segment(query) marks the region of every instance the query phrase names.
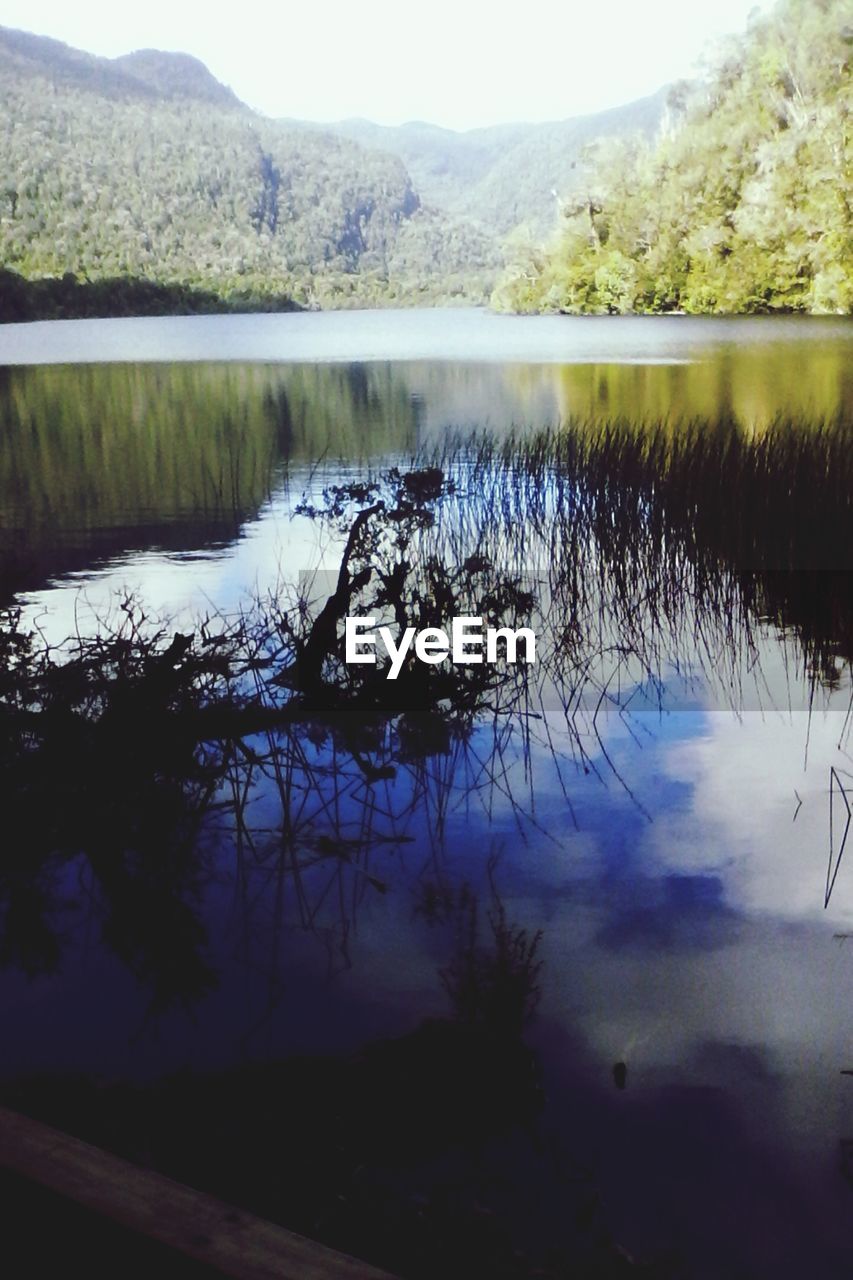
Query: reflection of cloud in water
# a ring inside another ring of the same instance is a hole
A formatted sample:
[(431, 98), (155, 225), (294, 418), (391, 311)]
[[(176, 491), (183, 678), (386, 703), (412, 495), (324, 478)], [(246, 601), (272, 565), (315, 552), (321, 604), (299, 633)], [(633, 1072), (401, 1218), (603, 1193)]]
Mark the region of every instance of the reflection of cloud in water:
[(783, 919), (820, 919), (839, 932), (853, 926), (853, 882), (847, 879), (843, 865), (828, 912), (822, 908), (828, 842), (828, 786), (830, 766), (836, 763), (845, 714), (835, 710), (823, 713), (792, 712), (786, 717), (749, 712), (741, 721), (720, 712), (708, 713), (705, 734), (667, 750), (662, 764), (666, 775), (690, 785), (694, 798), (689, 812), (667, 812), (649, 837), (663, 866), (700, 872), (713, 870), (723, 881), (727, 898), (743, 910), (770, 914)]
[[(605, 740), (631, 788), (649, 810), (651, 822), (616, 784), (578, 775), (571, 790), (579, 832), (558, 824), (562, 803), (557, 789), (536, 796), (538, 818), (559, 841), (540, 840), (501, 863), (508, 908), (515, 919), (545, 925), (545, 978), (540, 1035), (548, 1043), (551, 1020), (576, 1027), (588, 1045), (591, 1069), (606, 1082), (613, 1062), (627, 1061), (631, 1092), (681, 1079), (687, 1087), (758, 1093), (772, 1080), (778, 1101), (762, 1100), (755, 1123), (768, 1145), (788, 1143), (817, 1162), (819, 1150), (832, 1150), (842, 1129), (853, 1129), (853, 1100), (838, 1069), (850, 1059), (851, 1020), (848, 995), (853, 977), (853, 946), (832, 938), (849, 918), (849, 907), (824, 915), (822, 908), (828, 816), (825, 784), (834, 757), (844, 715), (768, 717), (692, 712), (650, 720), (641, 752), (622, 729)], [(795, 785), (804, 802), (795, 823)], [(802, 773), (808, 733), (809, 769)], [(545, 1050), (559, 1054), (560, 1037)], [(682, 1100), (689, 1109), (702, 1099)], [(660, 1096), (654, 1108), (670, 1105)]]
[(216, 552), (208, 550), (194, 554), (157, 551), (132, 552), (98, 569), (68, 578), (23, 596), (27, 619), (37, 619), (50, 643), (58, 643), (79, 630), (90, 635), (99, 621), (112, 616), (123, 593), (131, 592), (142, 602), (150, 619), (169, 618), (176, 627), (188, 629), (201, 617), (219, 610), (227, 614), (249, 607), (254, 597), (269, 591), (277, 582), (295, 584), (301, 572), (329, 561), (319, 546), (315, 527), (309, 519), (291, 516), (284, 499), (272, 502), (235, 542)]
[(723, 884), (717, 876), (675, 874), (653, 879), (645, 878), (619, 883), (615, 892), (611, 886), (607, 896), (610, 917), (599, 932), (599, 941), (605, 946), (615, 949), (670, 949), (717, 948), (730, 939), (736, 914), (724, 901)]

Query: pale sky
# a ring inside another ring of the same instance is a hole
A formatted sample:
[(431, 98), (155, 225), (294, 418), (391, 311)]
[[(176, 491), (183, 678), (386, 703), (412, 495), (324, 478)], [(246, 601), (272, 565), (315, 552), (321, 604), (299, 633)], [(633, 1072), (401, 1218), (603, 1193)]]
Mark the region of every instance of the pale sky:
[(537, 0), (509, 4), (502, 0), (254, 0), (239, 6), (169, 0), (147, 0), (139, 5), (112, 0), (0, 0), (0, 24), (48, 35), (105, 57), (150, 47), (193, 53), (246, 102), (268, 115), (331, 121), (359, 115), (389, 125), (420, 118), (458, 130), (509, 121), (559, 119), (624, 103), (691, 73), (708, 42), (745, 28), (749, 10), (772, 8), (770, 0)]

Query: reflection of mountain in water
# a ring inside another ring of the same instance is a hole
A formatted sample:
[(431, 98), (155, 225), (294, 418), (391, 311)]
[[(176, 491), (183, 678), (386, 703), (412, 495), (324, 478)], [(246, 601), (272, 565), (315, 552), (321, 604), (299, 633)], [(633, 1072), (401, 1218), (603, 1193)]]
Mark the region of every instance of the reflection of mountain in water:
[(848, 344), (830, 324), (825, 342), (765, 341), (719, 342), (701, 358), (674, 364), (493, 364), (425, 361), (294, 365), (255, 364), (81, 365), (0, 369), (0, 554), (5, 592), (37, 586), (56, 574), (86, 568), (118, 554), (148, 549), (199, 550), (230, 543), (259, 509), (290, 463), (381, 461), (478, 430), (504, 436), (511, 431), (535, 431), (569, 421), (597, 427), (605, 423), (668, 423), (673, 432), (695, 422), (725, 423), (748, 435), (782, 416), (803, 426), (832, 421), (849, 412), (853, 399)]
[(0, 554), (6, 591), (32, 587), (69, 568), (81, 570), (103, 558), (152, 547), (191, 551), (232, 541), (244, 521), (253, 517), (291, 461), (385, 456), (414, 448), (418, 416), (404, 381), (387, 366), (171, 366), (121, 365), (5, 369), (0, 382)]

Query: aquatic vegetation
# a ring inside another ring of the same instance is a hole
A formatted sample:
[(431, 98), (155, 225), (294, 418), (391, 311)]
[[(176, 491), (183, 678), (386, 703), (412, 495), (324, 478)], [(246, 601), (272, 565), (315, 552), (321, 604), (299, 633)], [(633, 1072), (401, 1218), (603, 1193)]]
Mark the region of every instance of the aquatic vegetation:
[[(165, 1170), (407, 1274), (471, 1274), (472, 1259), (493, 1258), (496, 1274), (616, 1274), (627, 1265), (603, 1227), (594, 1176), (539, 1128), (544, 1069), (525, 1041), (546, 980), (544, 935), (498, 895), (491, 839), (459, 853), (460, 833), (500, 830), (535, 852), (570, 860), (575, 795), (608, 783), (639, 830), (650, 816), (612, 744), (612, 728), (640, 733), (638, 710), (659, 711), (691, 685), (738, 712), (768, 650), (790, 660), (789, 696), (814, 707), (850, 678), (850, 422), (806, 428), (788, 422), (751, 437), (729, 423), (691, 427), (572, 424), (546, 435), (466, 438), (399, 458), (397, 465), (346, 473), (325, 461), (309, 474), (299, 510), (337, 568), (281, 584), (236, 612), (174, 624), (148, 614), (144, 601), (121, 598), (101, 624), (55, 648), (11, 610), (0, 625), (0, 778), (27, 817), (27, 832), (0, 859), (0, 962), (34, 977), (59, 972), (81, 919), (142, 988), (144, 1017), (161, 1026), (177, 1010), (208, 1011), (232, 977), (214, 914), (226, 896), (252, 982), (248, 1059), (281, 1009), (294, 940), (320, 952), (333, 979), (353, 964), (357, 931), (399, 913), (401, 886), (415, 895), (400, 928), (428, 923), (429, 955), (449, 1014), (365, 1043), (358, 1053), (288, 1057), (201, 1076), (195, 1072), (145, 1088), (43, 1085), (62, 1120), (90, 1107), (88, 1134), (120, 1113), (132, 1154), (144, 1128)], [(394, 681), (377, 665), (347, 663), (346, 617), (373, 616), (399, 633), (470, 616), (536, 631), (536, 663), (429, 664), (407, 651)], [(573, 1215), (564, 1252), (519, 1251), (504, 1226), (491, 1175), (479, 1174), (480, 1153), (502, 1143), (524, 1158)], [(629, 1037), (595, 1063), (604, 1122), (639, 1077), (640, 1054)], [(724, 906), (717, 881), (689, 899), (688, 922)]]
[[(32, 972), (52, 968), (60, 955), (53, 908), (63, 860), (86, 857), (108, 904), (103, 933), (163, 999), (195, 999), (210, 981), (192, 901), (202, 850), (227, 847), (257, 868), (287, 867), (302, 920), (312, 927), (333, 883), (350, 883), (352, 903), (387, 886), (370, 864), (371, 850), (400, 847), (425, 828), (439, 849), (451, 797), (510, 805), (523, 832), (532, 810), (533, 759), (549, 758), (571, 809), (571, 777), (578, 770), (622, 781), (602, 732), (611, 714), (630, 726), (633, 706), (659, 706), (672, 682), (701, 680), (713, 696), (737, 710), (747, 679), (757, 680), (758, 637), (771, 631), (800, 668), (803, 707), (848, 678), (853, 642), (849, 578), (853, 528), (850, 423), (840, 420), (805, 431), (788, 422), (751, 438), (727, 423), (686, 428), (575, 425), (543, 435), (466, 439), (358, 479), (329, 481), (317, 470), (298, 508), (338, 546), (338, 572), (272, 591), (232, 618), (210, 617), (181, 632), (147, 616), (142, 602), (123, 599), (101, 629), (54, 649), (9, 611), (1, 629), (2, 777), (31, 817), (26, 847), (2, 866), (5, 957)], [(393, 682), (381, 665), (347, 663), (344, 622), (348, 616), (376, 617), (397, 631), (446, 627), (460, 615), (536, 633), (537, 663), (427, 664), (408, 651)], [(162, 921), (156, 946), (130, 924), (136, 894)], [(470, 959), (448, 977), (463, 1004), (485, 976)], [(334, 963), (347, 963), (348, 909), (325, 937)], [(505, 937), (507, 963), (535, 967), (535, 940)], [(184, 957), (169, 974), (169, 950)], [(322, 883), (306, 873), (324, 867)]]
[(487, 867), (491, 899), (487, 913), (488, 933), (484, 941), (481, 920), (481, 904), (475, 891), (466, 882), (455, 888), (426, 880), (421, 887), (421, 899), (416, 909), (432, 927), (441, 926), (452, 931), (453, 945), (450, 959), (439, 975), (455, 1017), (466, 1025), (480, 1028), (499, 1038), (520, 1036), (534, 1015), (541, 995), (539, 980), (543, 963), (538, 954), (543, 936), (541, 928), (532, 932), (509, 921), (505, 906), (496, 886), (495, 874), (499, 859), (492, 854)]

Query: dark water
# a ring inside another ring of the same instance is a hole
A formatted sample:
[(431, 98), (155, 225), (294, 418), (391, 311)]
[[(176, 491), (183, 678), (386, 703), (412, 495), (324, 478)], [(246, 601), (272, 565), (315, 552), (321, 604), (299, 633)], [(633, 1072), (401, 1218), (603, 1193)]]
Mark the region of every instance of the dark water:
[[(540, 939), (539, 1003), (525, 1036), (539, 1056), (547, 1103), (534, 1136), (505, 1139), (498, 1210), (516, 1221), (519, 1240), (560, 1239), (561, 1221), (589, 1194), (613, 1238), (638, 1257), (677, 1259), (686, 1276), (847, 1276), (853, 1257), (850, 1195), (840, 1146), (853, 1130), (853, 1034), (853, 872), (842, 860), (826, 907), (828, 856), (838, 856), (851, 789), (850, 468), (853, 327), (847, 321), (534, 321), (433, 312), (427, 315), (234, 318), (16, 326), (0, 340), (0, 535), (4, 592), (52, 642), (115, 615), (122, 590), (187, 629), (202, 610), (234, 611), (271, 587), (338, 564), (341, 542), (293, 510), (302, 494), (479, 429), (497, 436), (564, 423), (581, 441), (615, 420), (620, 440), (658, 431), (659, 454), (595, 448), (535, 520), (520, 497), (472, 480), (457, 511), (482, 529), (493, 561), (513, 563), (539, 585), (543, 633), (567, 621), (561, 601), (572, 564), (584, 582), (572, 690), (545, 665), (534, 719), (479, 719), (467, 739), (418, 754), (392, 729), (369, 752), (396, 772), (370, 784), (351, 744), (302, 730), (277, 742), (284, 772), (234, 758), (188, 857), (108, 865), (95, 844), (48, 855), (29, 871), (19, 843), (6, 865), (0, 995), (3, 1076), (82, 1071), (103, 1080), (149, 1081), (183, 1068), (214, 1070), (316, 1052), (345, 1053), (449, 1013), (462, 936), (485, 953), (499, 942), (489, 915)], [(671, 479), (656, 486), (643, 469), (659, 456)], [(249, 797), (238, 821), (228, 800)]]

